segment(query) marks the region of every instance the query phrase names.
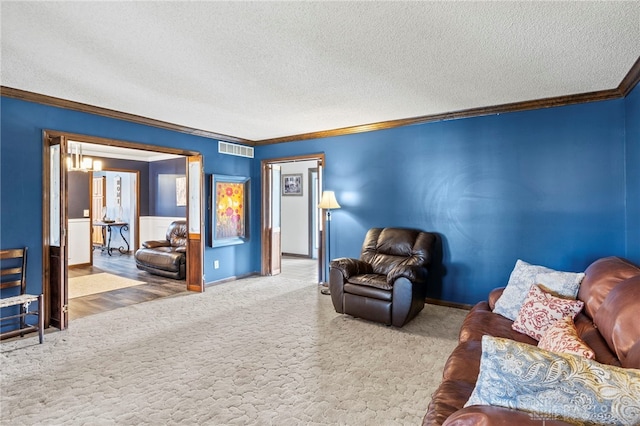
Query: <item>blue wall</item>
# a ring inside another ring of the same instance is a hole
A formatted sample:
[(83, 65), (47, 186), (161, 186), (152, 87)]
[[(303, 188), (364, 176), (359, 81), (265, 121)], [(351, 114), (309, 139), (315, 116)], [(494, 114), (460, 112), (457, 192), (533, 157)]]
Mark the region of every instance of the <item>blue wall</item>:
[(634, 259), (640, 262), (640, 85), (638, 85), (625, 100), (626, 104), (626, 132), (627, 190), (627, 255), (630, 259)]
[(84, 209), (89, 209), (91, 202), (89, 179), (90, 173), (78, 171), (70, 171), (67, 176), (67, 186), (69, 195), (67, 199), (68, 218), (71, 219), (84, 218)]
[[(69, 219), (83, 217), (83, 210), (89, 208), (91, 204), (91, 197), (89, 192), (90, 180), (90, 174), (83, 172), (69, 172), (67, 178), (68, 191), (69, 195), (68, 200), (68, 215)], [(139, 172), (139, 187), (142, 195), (139, 197), (140, 205), (139, 207), (141, 216), (145, 216), (150, 215), (149, 200), (150, 196), (144, 196), (144, 194), (149, 194), (149, 163), (140, 161), (109, 158), (102, 158), (91, 156), (102, 161), (103, 169), (115, 169), (135, 171)], [(101, 211), (96, 214), (100, 215)]]
[(149, 204), (151, 208), (150, 216), (187, 217), (186, 206), (176, 206), (176, 177), (181, 176), (186, 176), (186, 160), (182, 158), (153, 162), (149, 164), (149, 171), (151, 182), (149, 189)]
[[(42, 129), (51, 129), (202, 152), (207, 175), (205, 193), (210, 194), (210, 173), (251, 177), (251, 238), (248, 244), (215, 248), (206, 246), (204, 270), (207, 282), (260, 271), (260, 159), (315, 153), (326, 153), (325, 188), (334, 190), (343, 208), (333, 213), (331, 256), (358, 256), (365, 231), (373, 226), (397, 226), (418, 227), (441, 235), (444, 270), (428, 296), (459, 303), (471, 303), (485, 299), (489, 289), (505, 284), (517, 258), (563, 270), (580, 271), (599, 256), (620, 255), (640, 263), (638, 240), (640, 134), (638, 120), (640, 91), (637, 87), (626, 99), (432, 123), (331, 138), (256, 147), (254, 160), (217, 154), (217, 141), (122, 121), (2, 97), (1, 190), (0, 244), (4, 247), (30, 246), (29, 285), (32, 290), (41, 286), (42, 174), (33, 172), (42, 169)], [(205, 241), (210, 241), (210, 207), (206, 205)], [(221, 269), (213, 270), (213, 260), (219, 260)]]
[(334, 189), (342, 209), (333, 212), (331, 257), (358, 257), (365, 232), (371, 227), (392, 226), (415, 227), (441, 234), (445, 275), (431, 287), (428, 296), (460, 303), (473, 303), (484, 299), (492, 288), (505, 284), (517, 258), (561, 270), (580, 271), (600, 256), (625, 255), (625, 100), (610, 101), (425, 124), (332, 138), (266, 146), (256, 150), (260, 159), (324, 151), (326, 158), (325, 189)]
[[(121, 140), (151, 145), (198, 151), (203, 155), (205, 174), (215, 173), (251, 177), (252, 193), (259, 195), (259, 178), (251, 175), (252, 163), (250, 159), (217, 154), (217, 141), (209, 139), (89, 114), (3, 97), (1, 101), (0, 181), (2, 186), (0, 193), (0, 246), (4, 248), (29, 246), (29, 258), (27, 275), (29, 292), (40, 291), (42, 284), (42, 192), (43, 149), (42, 131), (48, 129)], [(260, 241), (253, 237), (247, 244), (217, 248), (205, 247), (204, 260), (204, 269), (206, 283), (234, 276), (248, 274), (260, 270)], [(205, 242), (210, 232), (210, 210), (205, 206)], [(220, 269), (213, 270), (213, 259), (220, 260)], [(251, 225), (260, 227), (257, 217)], [(250, 235), (257, 236), (261, 234), (256, 231)], [(208, 184), (205, 189), (207, 194), (210, 189)]]

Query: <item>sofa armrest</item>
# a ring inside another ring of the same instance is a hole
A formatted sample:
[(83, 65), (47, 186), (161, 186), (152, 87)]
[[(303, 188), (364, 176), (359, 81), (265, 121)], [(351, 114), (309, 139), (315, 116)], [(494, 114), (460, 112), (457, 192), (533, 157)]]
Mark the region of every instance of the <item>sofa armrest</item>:
[(492, 311), (494, 310), (495, 304), (502, 294), (505, 288), (506, 287), (501, 287), (493, 290), (489, 293), (488, 300), (489, 306), (491, 310)]
[(406, 278), (413, 283), (419, 283), (421, 284), (426, 282), (428, 271), (427, 269), (421, 266), (409, 265), (396, 265), (387, 275), (387, 282), (392, 285), (397, 279), (402, 277)]
[(186, 253), (186, 246), (180, 246), (175, 248), (175, 251), (179, 253)]
[(146, 248), (167, 247), (171, 246), (170, 245), (169, 241), (165, 240), (153, 240), (149, 241), (142, 242), (142, 246)]
[(352, 276), (373, 273), (373, 268), (370, 264), (358, 259), (348, 258), (338, 258), (330, 261), (330, 268), (336, 269), (341, 271), (345, 280)]

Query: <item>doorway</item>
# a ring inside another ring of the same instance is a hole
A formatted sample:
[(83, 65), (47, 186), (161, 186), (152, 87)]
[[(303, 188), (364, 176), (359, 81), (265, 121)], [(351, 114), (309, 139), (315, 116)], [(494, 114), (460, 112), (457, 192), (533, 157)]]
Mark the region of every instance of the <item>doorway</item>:
[(308, 169), (309, 179), (309, 192), (311, 195), (309, 198), (309, 210), (310, 214), (309, 233), (309, 251), (311, 259), (317, 259), (319, 255), (319, 234), (321, 230), (319, 220), (319, 209), (315, 207), (319, 204), (320, 196), (320, 190), (321, 186), (319, 180), (318, 167)]
[[(90, 253), (90, 265), (94, 264), (96, 253), (105, 254), (111, 257), (113, 253), (122, 254), (133, 254), (139, 246), (139, 233), (138, 224), (140, 223), (139, 196), (140, 171), (107, 167), (100, 171), (91, 172), (89, 178), (91, 199), (90, 197), (89, 219), (91, 226), (91, 241), (86, 247)], [(72, 204), (78, 195), (69, 190), (68, 203)], [(113, 220), (119, 226), (104, 227), (105, 220), (109, 221)]]
[[(92, 231), (91, 240), (88, 248), (91, 262), (86, 265), (68, 265), (68, 313), (69, 321), (107, 311), (182, 293), (186, 293), (185, 282), (150, 274), (140, 270), (136, 266), (134, 256), (135, 251), (140, 245), (139, 230), (136, 224), (141, 223), (144, 227), (150, 217), (140, 217), (139, 198), (140, 171), (103, 166), (103, 170), (91, 172), (91, 199), (90, 220)], [(122, 226), (108, 228), (104, 226), (105, 221), (114, 221)], [(78, 196), (69, 190), (69, 205), (74, 204), (73, 199)], [(161, 230), (153, 239), (161, 239), (164, 235)], [(140, 151), (131, 151), (131, 154), (141, 157)], [(69, 248), (74, 247), (70, 232)], [(185, 161), (183, 156), (174, 160), (178, 162)], [(109, 160), (101, 157), (104, 164), (109, 164)]]
[[(324, 165), (324, 154), (311, 154), (301, 156), (277, 158), (262, 161), (261, 173), (262, 181), (262, 248), (261, 271), (262, 275), (280, 275), (283, 255), (317, 260), (318, 282), (322, 282), (322, 221), (318, 220), (320, 213), (317, 207), (322, 184), (322, 169)], [(294, 191), (284, 190), (282, 183), (286, 179), (297, 184)]]
[[(203, 165), (202, 156), (197, 152), (171, 148), (167, 148), (82, 135), (45, 130), (43, 134), (44, 171), (43, 178), (43, 219), (43, 290), (45, 302), (45, 326), (53, 326), (62, 330), (67, 328), (69, 319), (68, 290), (68, 222), (68, 174), (66, 162), (68, 144), (70, 140), (99, 146), (108, 151), (112, 149), (122, 149), (182, 156), (186, 164), (186, 172), (188, 199), (186, 210), (188, 233), (186, 252), (187, 279), (181, 283), (184, 291), (204, 291), (202, 272), (204, 245), (201, 235), (203, 227), (202, 219), (203, 215)], [(136, 230), (140, 229), (138, 212), (131, 223)], [(137, 244), (137, 235), (130, 247), (135, 251)], [(92, 238), (88, 232), (87, 243), (92, 245)]]

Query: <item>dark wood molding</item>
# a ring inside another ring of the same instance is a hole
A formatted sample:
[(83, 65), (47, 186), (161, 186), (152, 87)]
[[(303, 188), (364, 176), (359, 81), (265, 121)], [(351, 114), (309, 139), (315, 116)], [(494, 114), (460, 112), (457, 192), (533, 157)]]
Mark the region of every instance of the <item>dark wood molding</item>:
[(471, 310), (473, 306), (474, 305), (465, 304), (450, 302), (442, 301), (438, 299), (426, 298), (426, 303), (429, 304), (442, 306), (460, 309), (467, 310)]
[(620, 92), (621, 96), (626, 97), (635, 87), (640, 81), (640, 56), (638, 58), (627, 74), (623, 79), (618, 88), (619, 93)]
[(310, 255), (306, 254), (302, 254), (292, 253), (282, 252), (282, 257), (287, 257), (301, 259), (312, 259), (312, 257)]
[(627, 96), (640, 81), (640, 56), (621, 82), (617, 88), (599, 91), (519, 102), (456, 111), (359, 125), (308, 133), (286, 136), (254, 141), (184, 126), (117, 111), (12, 88), (0, 86), (2, 96), (89, 113), (151, 126), (207, 138), (239, 143), (251, 146), (256, 146), (341, 136), (431, 122), (483, 116), (505, 113), (554, 107), (615, 99)]
[(318, 153), (314, 153), (292, 156), (280, 157), (267, 159), (263, 160), (263, 163), (277, 164), (284, 163), (288, 163), (306, 161), (317, 161), (317, 165), (324, 165), (325, 159), (325, 154), (321, 152), (316, 152)]
[(358, 133), (387, 129), (431, 122), (490, 115), (513, 112), (538, 109), (614, 99), (622, 97), (618, 89), (610, 89), (601, 91), (541, 99), (486, 107), (482, 107), (450, 112), (410, 118), (368, 124), (323, 131), (255, 141), (256, 146), (313, 139), (341, 136)]
[(222, 279), (214, 281), (208, 282), (204, 284), (205, 288), (227, 283), (247, 278), (254, 277), (259, 277), (262, 275), (258, 272), (254, 271), (246, 274), (243, 274)]
[(640, 56), (617, 88), (599, 91), (519, 102), (461, 110), (457, 111), (381, 122), (322, 131), (255, 141), (255, 146), (340, 136), (352, 134), (432, 122), (489, 115), (521, 111), (554, 107), (615, 99), (627, 96), (640, 81)]
[(185, 156), (191, 156), (200, 155), (200, 152), (188, 150), (139, 143), (87, 135), (72, 133), (61, 131), (46, 129), (44, 131), (45, 136), (63, 136), (72, 141), (111, 146), (139, 150), (150, 151), (165, 154), (169, 154)]
[(90, 262), (89, 263), (85, 263), (79, 264), (70, 265), (69, 264), (68, 269), (72, 270), (71, 269), (83, 268), (90, 267), (92, 266)]
[(201, 234), (193, 234), (189, 233), (189, 237), (187, 240), (187, 265), (186, 276), (187, 290), (195, 292), (204, 292), (203, 269), (203, 261), (202, 240), (199, 238)]
[(88, 113), (150, 126), (206, 138), (239, 143), (253, 146), (253, 142), (248, 140), (236, 137), (179, 125), (145, 117), (73, 101), (12, 88), (4, 86), (0, 86), (0, 91), (2, 96), (58, 107), (81, 112)]

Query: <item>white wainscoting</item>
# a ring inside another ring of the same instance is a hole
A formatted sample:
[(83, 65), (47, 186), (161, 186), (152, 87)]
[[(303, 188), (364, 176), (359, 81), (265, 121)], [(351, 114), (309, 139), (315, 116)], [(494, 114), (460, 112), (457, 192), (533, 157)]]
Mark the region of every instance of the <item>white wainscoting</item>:
[(68, 219), (68, 245), (67, 249), (68, 255), (68, 265), (87, 264), (90, 262), (91, 239), (91, 233), (90, 218), (80, 218), (78, 219)]
[(186, 220), (186, 218), (174, 217), (143, 216), (142, 216), (140, 218), (140, 236), (139, 240), (141, 248), (143, 242), (151, 240), (164, 240), (166, 237), (166, 233), (169, 226), (174, 220)]

